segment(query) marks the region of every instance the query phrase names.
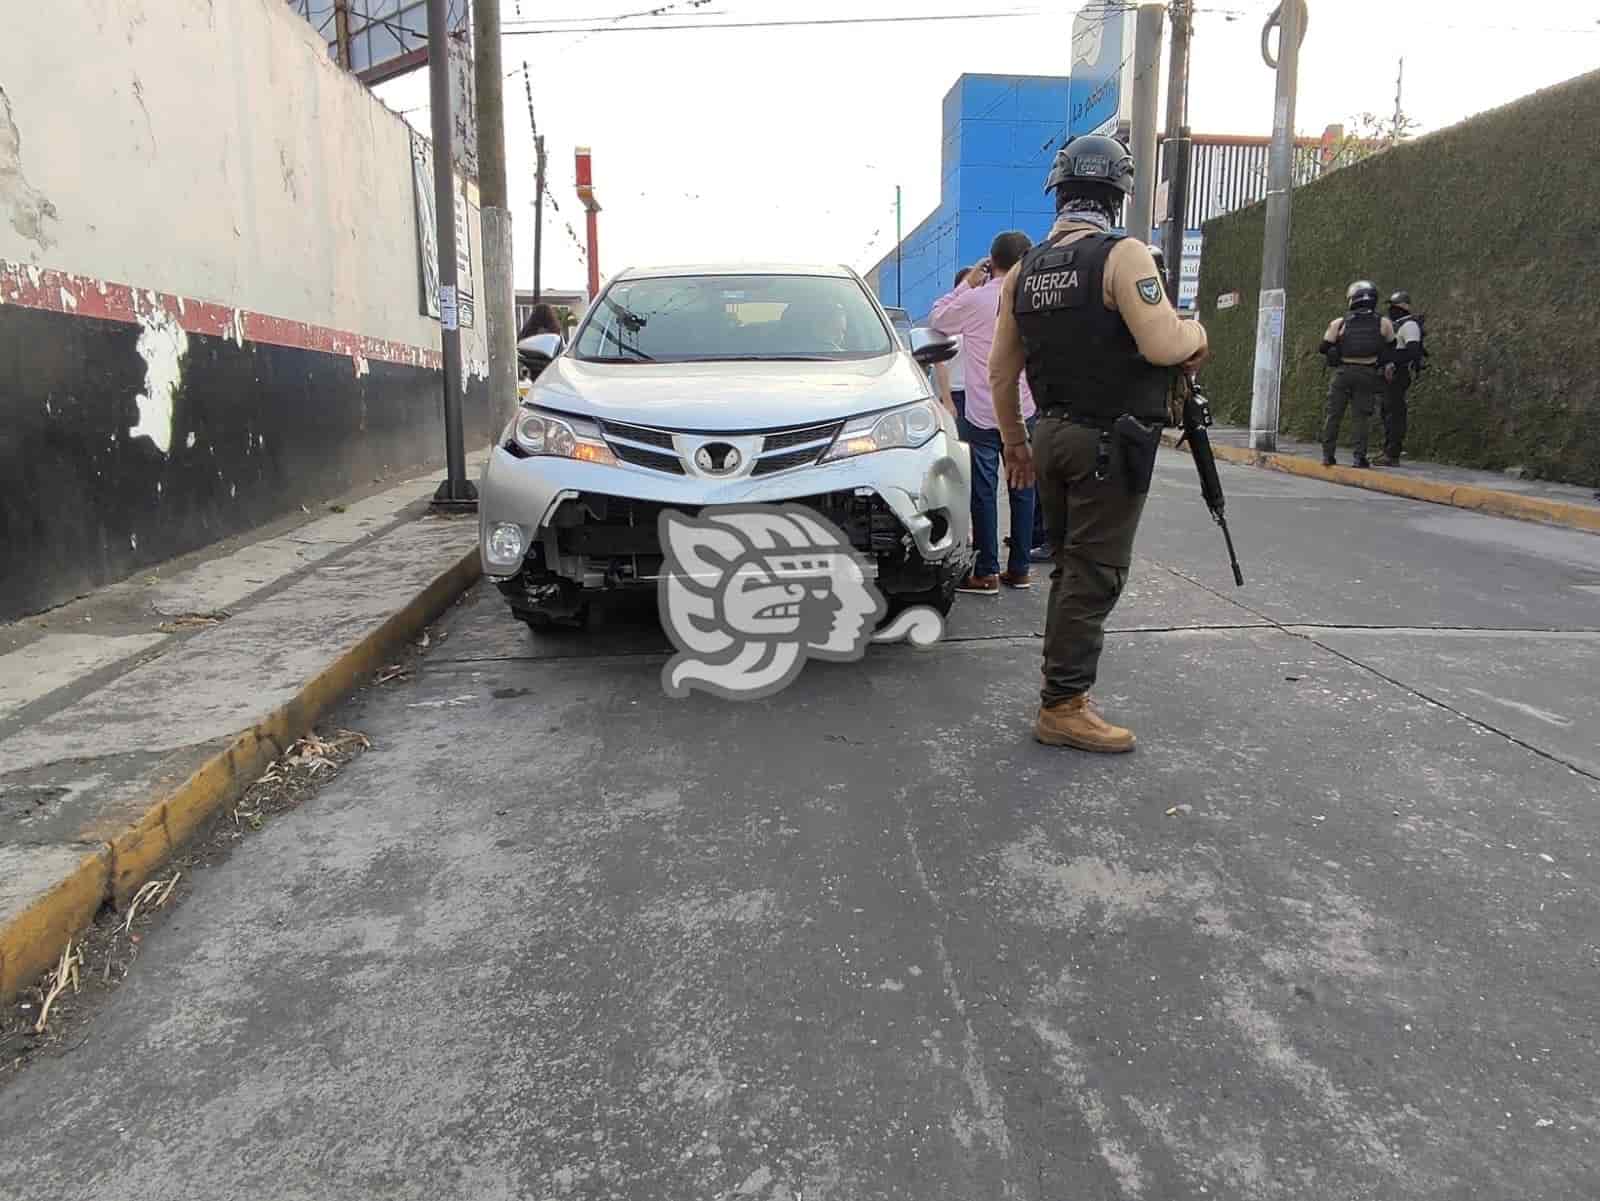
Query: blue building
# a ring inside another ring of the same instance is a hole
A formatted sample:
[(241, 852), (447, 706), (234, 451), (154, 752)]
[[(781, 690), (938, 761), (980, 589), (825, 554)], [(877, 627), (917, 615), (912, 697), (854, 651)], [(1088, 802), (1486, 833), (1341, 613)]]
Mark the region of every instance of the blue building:
[(1007, 229), (1020, 229), (1036, 240), (1046, 233), (1054, 217), (1053, 200), (1042, 190), (1048, 168), (1067, 126), (1069, 81), (1064, 77), (963, 74), (946, 94), (942, 108), (941, 200), (937, 208), (905, 237), (900, 248), (899, 281), (904, 293), (897, 289), (895, 254), (893, 250), (865, 275), (868, 282), (885, 305), (904, 307), (916, 322), (926, 318), (934, 301), (950, 289), (955, 272), (986, 256), (993, 236)]
[[(1054, 221), (1054, 200), (1042, 191), (1049, 166), (1066, 132), (1069, 108), (1068, 78), (963, 74), (945, 96), (942, 107), (941, 203), (901, 243), (898, 287), (893, 249), (865, 275), (883, 304), (905, 308), (915, 324), (926, 320), (935, 300), (951, 289), (955, 272), (982, 259), (996, 233), (1017, 228), (1037, 242)], [(1192, 135), (1178, 308), (1194, 309), (1205, 221), (1265, 199), (1269, 148), (1265, 136)], [(1330, 148), (1342, 135), (1342, 128), (1331, 125), (1321, 138), (1298, 138), (1293, 183), (1300, 187), (1328, 169)]]

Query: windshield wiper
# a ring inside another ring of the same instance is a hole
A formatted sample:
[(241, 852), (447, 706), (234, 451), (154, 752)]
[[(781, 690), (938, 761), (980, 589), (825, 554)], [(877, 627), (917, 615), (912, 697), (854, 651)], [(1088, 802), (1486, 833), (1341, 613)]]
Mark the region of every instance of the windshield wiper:
[(604, 301), (608, 307), (617, 313), (623, 325), (631, 331), (636, 333), (643, 329), (647, 323), (647, 319), (622, 305), (608, 295)]
[[(602, 337), (611, 340), (616, 346), (634, 356), (637, 361), (654, 361), (652, 357), (635, 346), (629, 345), (609, 327), (601, 326)], [(602, 356), (599, 361), (626, 361), (617, 356)]]

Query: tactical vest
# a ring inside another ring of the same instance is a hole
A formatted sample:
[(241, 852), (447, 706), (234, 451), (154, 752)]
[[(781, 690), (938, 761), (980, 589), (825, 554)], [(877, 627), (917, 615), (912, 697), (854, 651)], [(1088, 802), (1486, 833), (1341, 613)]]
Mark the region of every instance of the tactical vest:
[(1346, 362), (1363, 359), (1376, 361), (1382, 345), (1381, 318), (1376, 312), (1352, 311), (1345, 317), (1339, 340), (1341, 358)]
[(1041, 411), (1064, 410), (1071, 418), (1092, 423), (1109, 422), (1126, 413), (1147, 421), (1165, 421), (1171, 369), (1146, 362), (1120, 313), (1106, 308), (1104, 301), (1104, 266), (1121, 235), (1090, 233), (1064, 246), (1053, 238), (1034, 247), (1023, 259), (1015, 291), (1014, 310), (1024, 347), (1026, 381)]

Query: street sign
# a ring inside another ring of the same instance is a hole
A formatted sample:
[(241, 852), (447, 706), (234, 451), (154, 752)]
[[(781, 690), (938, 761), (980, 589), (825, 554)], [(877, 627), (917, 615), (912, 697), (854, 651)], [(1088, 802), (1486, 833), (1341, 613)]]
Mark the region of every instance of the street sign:
[(1185, 311), (1193, 310), (1197, 304), (1200, 269), (1203, 246), (1203, 232), (1199, 230), (1189, 230), (1184, 232), (1179, 276), (1178, 309)]
[(1068, 138), (1091, 133), (1116, 133), (1120, 124), (1129, 121), (1131, 114), (1135, 5), (1123, 7), (1090, 0), (1074, 19), (1072, 30), (1072, 58), (1069, 92)]

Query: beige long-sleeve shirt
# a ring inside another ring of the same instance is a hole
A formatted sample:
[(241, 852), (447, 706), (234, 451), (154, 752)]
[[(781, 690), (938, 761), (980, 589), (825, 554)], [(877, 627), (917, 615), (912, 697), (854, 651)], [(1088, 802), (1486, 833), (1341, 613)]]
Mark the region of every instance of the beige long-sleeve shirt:
[[(1164, 294), (1158, 270), (1146, 244), (1126, 237), (1108, 255), (1103, 274), (1103, 302), (1108, 310), (1120, 312), (1143, 358), (1159, 367), (1182, 364), (1208, 346), (1206, 332), (1197, 320), (1182, 320)], [(1002, 288), (989, 364), (990, 380), (997, 423), (1007, 446), (1026, 441), (1026, 426), (1022, 416), (1018, 381), (1024, 366), (1024, 347), (1014, 312), (1015, 294), (1021, 263), (1007, 273)], [(1057, 245), (1069, 245), (1097, 228), (1065, 213), (1051, 229), (1051, 236), (1066, 234)], [(1139, 292), (1142, 281), (1148, 293), (1150, 280), (1155, 280), (1159, 294), (1153, 304)]]

